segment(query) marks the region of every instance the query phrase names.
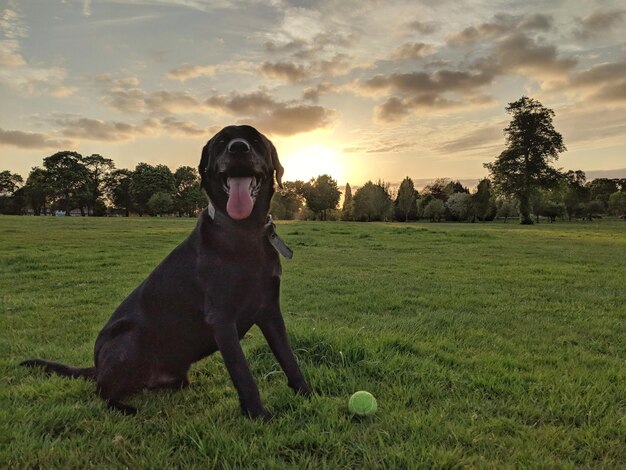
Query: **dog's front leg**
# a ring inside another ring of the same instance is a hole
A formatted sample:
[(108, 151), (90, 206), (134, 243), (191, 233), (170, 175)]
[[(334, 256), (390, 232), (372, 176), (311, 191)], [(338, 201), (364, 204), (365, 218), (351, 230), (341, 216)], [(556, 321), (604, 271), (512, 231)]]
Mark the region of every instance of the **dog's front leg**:
[(243, 413), (250, 417), (255, 419), (260, 418), (266, 420), (272, 419), (270, 413), (265, 410), (262, 404), (257, 386), (252, 375), (239, 341), (238, 331), (235, 324), (225, 324), (214, 326), (214, 337), (217, 345), (223, 357), (227, 369), (234, 385), (239, 395), (240, 405)]
[(305, 396), (310, 396), (312, 392), (309, 386), (306, 382), (298, 364), (297, 360), (289, 344), (283, 317), (278, 307), (270, 312), (257, 322), (270, 347), (287, 377), (289, 387), (293, 389), (295, 393)]

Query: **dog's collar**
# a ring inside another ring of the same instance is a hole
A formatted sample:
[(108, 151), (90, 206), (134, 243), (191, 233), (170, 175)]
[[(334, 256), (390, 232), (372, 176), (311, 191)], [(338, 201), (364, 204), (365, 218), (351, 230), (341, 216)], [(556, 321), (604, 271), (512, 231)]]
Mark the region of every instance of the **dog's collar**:
[[(293, 255), (293, 250), (289, 248), (285, 242), (280, 238), (276, 231), (276, 227), (274, 223), (271, 215), (268, 215), (264, 228), (269, 242), (278, 253), (288, 259), (292, 259)], [(209, 198), (207, 210), (209, 216), (211, 220), (215, 220), (216, 212), (215, 208)]]

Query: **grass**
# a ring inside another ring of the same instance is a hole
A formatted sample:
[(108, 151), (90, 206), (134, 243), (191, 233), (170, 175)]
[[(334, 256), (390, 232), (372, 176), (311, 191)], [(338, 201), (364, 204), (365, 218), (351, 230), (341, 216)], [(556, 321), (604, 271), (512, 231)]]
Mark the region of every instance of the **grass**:
[[(242, 343), (265, 402), (276, 418), (267, 425), (240, 417), (237, 398), (219, 354), (193, 365), (190, 388), (179, 392), (143, 392), (127, 401), (141, 410), (137, 417), (126, 417), (106, 409), (89, 381), (50, 377), (16, 366), (25, 357), (41, 357), (78, 365), (91, 365), (94, 337), (121, 300), (194, 228), (194, 219), (111, 219), (0, 217), (0, 375), (0, 467), (252, 468), (396, 468), (476, 466), (481, 467), (626, 467), (626, 224), (620, 221), (524, 226), (513, 224), (377, 224), (295, 222), (279, 224), (279, 232), (296, 253), (293, 260), (284, 262), (282, 305), (292, 344), (316, 395), (310, 401), (292, 395), (258, 328)], [(372, 419), (354, 419), (347, 412), (347, 397), (363, 388), (378, 397), (379, 411)]]

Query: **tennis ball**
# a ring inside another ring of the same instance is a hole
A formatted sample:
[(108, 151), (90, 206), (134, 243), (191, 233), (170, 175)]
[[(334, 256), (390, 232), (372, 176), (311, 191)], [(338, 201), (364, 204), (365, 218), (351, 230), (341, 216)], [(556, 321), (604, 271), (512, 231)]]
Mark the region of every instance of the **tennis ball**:
[(374, 414), (377, 410), (377, 402), (374, 396), (370, 393), (366, 391), (358, 391), (350, 397), (348, 404), (348, 408), (350, 412), (355, 415), (362, 416), (369, 416)]

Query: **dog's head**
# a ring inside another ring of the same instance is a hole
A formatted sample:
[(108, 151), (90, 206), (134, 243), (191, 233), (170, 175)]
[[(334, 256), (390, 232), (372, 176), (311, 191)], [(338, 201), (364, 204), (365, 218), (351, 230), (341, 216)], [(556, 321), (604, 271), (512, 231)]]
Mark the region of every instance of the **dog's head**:
[(226, 214), (232, 219), (237, 221), (252, 218), (264, 222), (267, 216), (271, 199), (274, 192), (274, 175), (278, 184), (282, 188), (281, 180), (284, 170), (279, 161), (276, 150), (272, 142), (250, 125), (225, 127), (209, 140), (203, 149), (199, 169), (202, 187), (210, 199), (216, 210)]

